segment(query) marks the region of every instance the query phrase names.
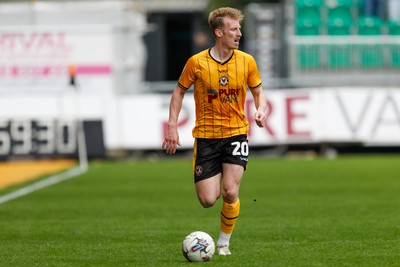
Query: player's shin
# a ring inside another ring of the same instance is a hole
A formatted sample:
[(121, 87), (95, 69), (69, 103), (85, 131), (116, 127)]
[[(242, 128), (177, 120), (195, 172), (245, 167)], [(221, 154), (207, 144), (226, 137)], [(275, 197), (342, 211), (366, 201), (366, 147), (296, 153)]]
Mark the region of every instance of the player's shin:
[(236, 202), (231, 204), (224, 202), (223, 203), (221, 211), (221, 229), (219, 238), (217, 244), (217, 246), (229, 246), (229, 241), (237, 220), (239, 214), (240, 208), (240, 203), (239, 198)]

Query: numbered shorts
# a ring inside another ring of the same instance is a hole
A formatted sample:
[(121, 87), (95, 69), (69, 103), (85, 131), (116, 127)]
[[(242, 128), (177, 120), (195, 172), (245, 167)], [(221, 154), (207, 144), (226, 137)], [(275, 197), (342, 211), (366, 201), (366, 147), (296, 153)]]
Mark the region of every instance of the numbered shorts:
[(222, 172), (222, 163), (228, 163), (243, 166), (245, 170), (248, 160), (249, 149), (247, 135), (239, 135), (228, 138), (218, 139), (209, 139), (197, 138), (194, 145), (193, 166), (194, 178), (195, 182), (210, 178)]

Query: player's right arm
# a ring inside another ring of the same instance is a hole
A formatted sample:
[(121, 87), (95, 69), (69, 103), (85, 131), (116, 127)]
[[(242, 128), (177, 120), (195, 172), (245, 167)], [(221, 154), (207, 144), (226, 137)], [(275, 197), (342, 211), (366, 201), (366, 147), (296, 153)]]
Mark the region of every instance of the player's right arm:
[(168, 154), (175, 154), (178, 144), (180, 146), (179, 136), (177, 128), (178, 128), (178, 119), (182, 106), (184, 95), (186, 91), (184, 90), (177, 84), (172, 94), (169, 111), (169, 116), (167, 132), (163, 142), (162, 147)]
[(162, 148), (165, 149), (166, 153), (171, 154), (175, 153), (178, 145), (180, 146), (179, 136), (177, 128), (178, 128), (178, 120), (179, 114), (181, 110), (184, 96), (186, 92), (192, 85), (196, 77), (194, 73), (196, 59), (192, 56), (187, 62), (179, 78), (171, 97), (169, 113), (168, 129), (165, 138), (163, 142)]

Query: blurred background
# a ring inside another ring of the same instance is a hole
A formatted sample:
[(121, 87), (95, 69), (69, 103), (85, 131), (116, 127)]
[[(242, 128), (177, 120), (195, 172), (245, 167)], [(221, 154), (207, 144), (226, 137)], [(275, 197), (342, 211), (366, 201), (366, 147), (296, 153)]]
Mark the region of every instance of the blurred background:
[[(263, 1), (150, 0), (119, 1), (0, 1), (0, 161), (27, 159), (77, 157), (80, 145), (85, 147), (88, 158), (104, 158), (153, 155), (162, 156), (161, 146), (167, 121), (170, 96), (187, 59), (195, 53), (213, 46), (213, 41), (207, 23), (208, 13), (215, 8), (229, 5), (243, 10), (246, 16), (242, 26), (243, 36), (240, 48), (255, 57), (263, 80), (263, 88), (268, 99), (267, 126), (261, 130), (253, 122), (254, 105), (251, 96), (246, 102), (246, 110), (250, 123), (249, 141), (256, 152), (280, 155), (299, 150), (330, 156), (347, 152), (400, 152), (400, 0), (287, 0)], [(191, 130), (194, 124), (194, 104), (189, 90), (181, 112), (179, 126), (182, 153), (189, 152), (193, 144)], [(79, 143), (79, 125), (82, 125), (84, 143)]]

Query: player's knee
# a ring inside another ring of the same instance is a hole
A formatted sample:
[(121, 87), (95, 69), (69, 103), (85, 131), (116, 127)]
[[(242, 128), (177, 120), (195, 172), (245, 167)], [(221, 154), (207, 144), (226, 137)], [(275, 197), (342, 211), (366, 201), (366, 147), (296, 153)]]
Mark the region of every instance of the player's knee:
[(202, 204), (203, 208), (209, 208), (213, 206), (215, 204), (210, 202), (205, 201), (201, 201), (201, 206)]
[(219, 197), (218, 198), (208, 197), (199, 197), (199, 200), (201, 204), (204, 208), (209, 208), (213, 206), (216, 202), (216, 201)]
[(223, 196), (224, 202), (229, 203), (235, 203), (237, 201), (238, 197), (238, 192), (236, 190), (232, 190), (233, 189), (229, 190), (225, 190), (223, 194)]
[(215, 201), (205, 200), (200, 200), (201, 205), (205, 208), (209, 208), (213, 206), (215, 203)]

